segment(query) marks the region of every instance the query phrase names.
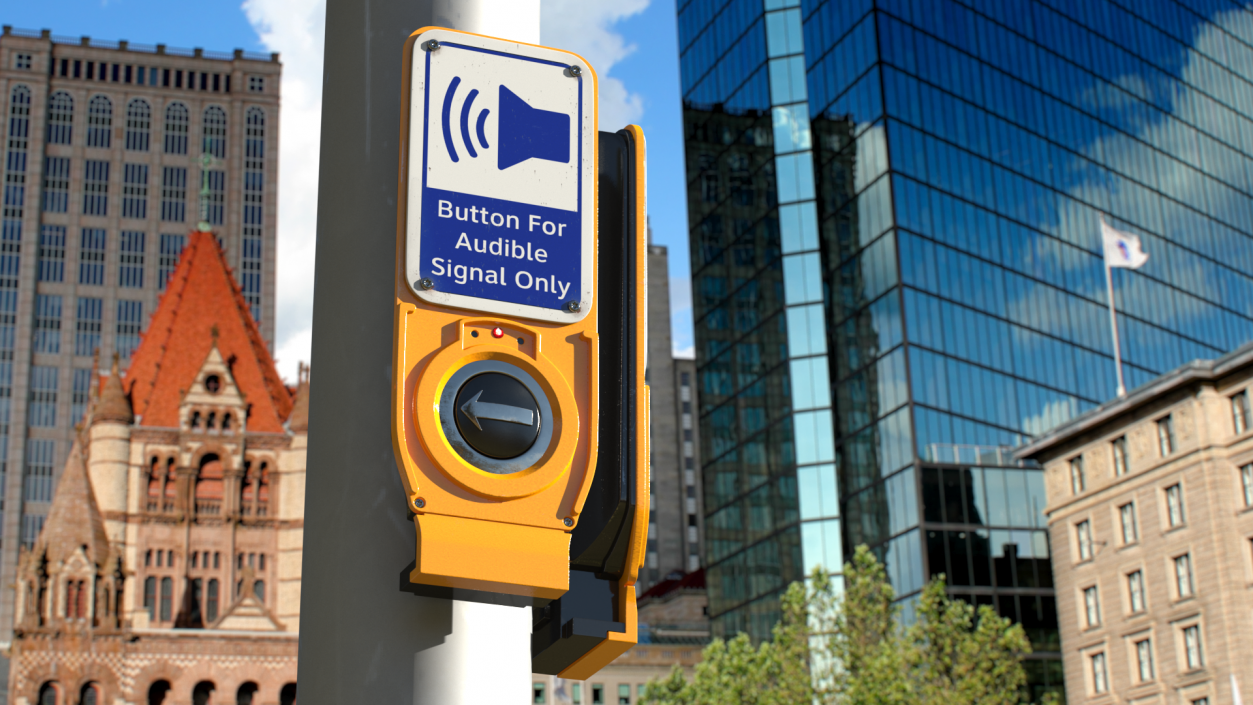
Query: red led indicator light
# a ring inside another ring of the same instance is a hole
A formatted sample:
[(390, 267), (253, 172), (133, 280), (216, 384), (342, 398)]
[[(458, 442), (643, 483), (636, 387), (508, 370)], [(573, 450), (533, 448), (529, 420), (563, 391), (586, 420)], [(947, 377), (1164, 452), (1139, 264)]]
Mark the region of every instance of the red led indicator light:
[(504, 333), (503, 329), (499, 327), (494, 327), (491, 333), (493, 337), (498, 339), (503, 337)]

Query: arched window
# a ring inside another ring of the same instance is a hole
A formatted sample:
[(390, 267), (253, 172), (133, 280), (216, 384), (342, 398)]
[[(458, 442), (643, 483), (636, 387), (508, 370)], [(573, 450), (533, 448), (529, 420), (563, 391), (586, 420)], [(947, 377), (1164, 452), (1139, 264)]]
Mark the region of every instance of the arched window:
[(194, 688), (192, 694), (192, 701), (193, 705), (207, 705), (216, 686), (211, 681), (200, 681)]
[(231, 425), (232, 419), (232, 415), (228, 412), (224, 413), (222, 421), (222, 431), (226, 432), (230, 432), (232, 430)]
[(90, 100), (88, 108), (88, 123), (87, 146), (92, 147), (109, 148), (111, 144), (113, 106), (110, 100), (102, 95), (97, 95)]
[(254, 583), (254, 594), (259, 601), (263, 603), (265, 602), (265, 582), (262, 580), (256, 580)]
[(135, 98), (129, 102), (127, 108), (125, 149), (133, 151), (148, 151), (151, 122), (151, 107), (147, 101), (139, 98)]
[(38, 705), (61, 705), (62, 701), (60, 685), (54, 681), (50, 681), (43, 684), (40, 689), (39, 696)]
[(296, 683), (287, 683), (282, 688), (280, 692), (280, 705), (296, 705), (296, 692), (297, 688)]
[(256, 683), (252, 682), (246, 682), (240, 686), (237, 692), (236, 701), (237, 705), (253, 705), (254, 700), (258, 687)]
[(189, 125), (189, 110), (182, 102), (173, 102), (166, 108), (165, 117), (164, 151), (168, 154), (187, 154)]
[(216, 515), (220, 513), (224, 492), (224, 467), (218, 455), (210, 453), (202, 457), (195, 484), (194, 494), (195, 500), (195, 510), (197, 515)]
[(225, 158), (227, 130), (227, 116), (225, 111), (217, 106), (211, 106), (204, 111), (203, 136), (203, 144), (202, 148), (204, 152), (220, 159)]
[(86, 619), (88, 611), (88, 597), (89, 589), (87, 583), (82, 580), (67, 580), (66, 584), (65, 619)]
[(72, 96), (64, 91), (57, 91), (50, 96), (47, 133), (47, 142), (51, 144), (71, 144), (74, 103)]
[(93, 682), (89, 682), (82, 687), (79, 701), (80, 705), (99, 705), (102, 701), (98, 683)]
[(148, 690), (147, 701), (147, 705), (165, 705), (171, 686), (169, 682), (165, 680), (158, 680), (152, 684)]
[(163, 577), (160, 583), (160, 598), (159, 613), (160, 621), (167, 622), (172, 618), (173, 592), (173, 580), (169, 577)]
[(217, 620), (219, 608), (219, 595), (220, 588), (218, 579), (210, 579), (207, 586), (206, 601), (206, 620), (210, 625)]
[(269, 492), (268, 481), (268, 462), (262, 461), (258, 463), (254, 462), (246, 462), (241, 488), (240, 512), (246, 516), (264, 517), (268, 515), (268, 496)]

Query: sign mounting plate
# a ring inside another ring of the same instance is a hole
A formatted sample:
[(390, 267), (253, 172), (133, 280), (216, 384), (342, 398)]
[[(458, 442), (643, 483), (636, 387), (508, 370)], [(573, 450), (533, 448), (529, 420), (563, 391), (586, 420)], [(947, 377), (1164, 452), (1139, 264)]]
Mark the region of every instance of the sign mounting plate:
[(443, 29), (431, 29), (418, 36), (410, 72), (405, 272), (408, 285), (426, 303), (565, 324), (581, 320), (591, 309), (594, 289), (593, 270), (596, 242), (596, 77), (585, 60), (569, 52)]

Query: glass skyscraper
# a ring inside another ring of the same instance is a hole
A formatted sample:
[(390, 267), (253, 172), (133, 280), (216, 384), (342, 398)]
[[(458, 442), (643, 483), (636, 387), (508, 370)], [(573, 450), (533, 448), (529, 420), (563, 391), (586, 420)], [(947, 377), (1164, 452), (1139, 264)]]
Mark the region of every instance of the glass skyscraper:
[(717, 633), (768, 637), (782, 589), (818, 564), (837, 572), (852, 547), (865, 542), (878, 552), (907, 608), (927, 577), (944, 572), (954, 593), (1021, 621), (1037, 649), (1029, 670), (1035, 694), (1062, 683), (1041, 471), (1012, 461), (1011, 447), (1113, 396), (1116, 384), (1099, 229), (1100, 218), (1139, 236), (1151, 258), (1142, 269), (1113, 272), (1128, 388), (1193, 359), (1217, 357), (1253, 336), (1253, 13), (1227, 0), (682, 0), (678, 6), (711, 614)]

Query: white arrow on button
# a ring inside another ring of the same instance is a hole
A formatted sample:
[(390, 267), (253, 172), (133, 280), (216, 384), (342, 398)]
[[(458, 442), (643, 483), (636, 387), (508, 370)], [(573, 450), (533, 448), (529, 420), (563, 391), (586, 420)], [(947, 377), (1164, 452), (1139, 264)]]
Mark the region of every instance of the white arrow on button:
[(530, 426), (534, 424), (534, 412), (530, 410), (506, 405), (479, 401), (482, 391), (481, 389), (475, 396), (460, 407), (460, 409), (478, 429), (482, 430), (479, 418), (502, 421), (522, 425)]

